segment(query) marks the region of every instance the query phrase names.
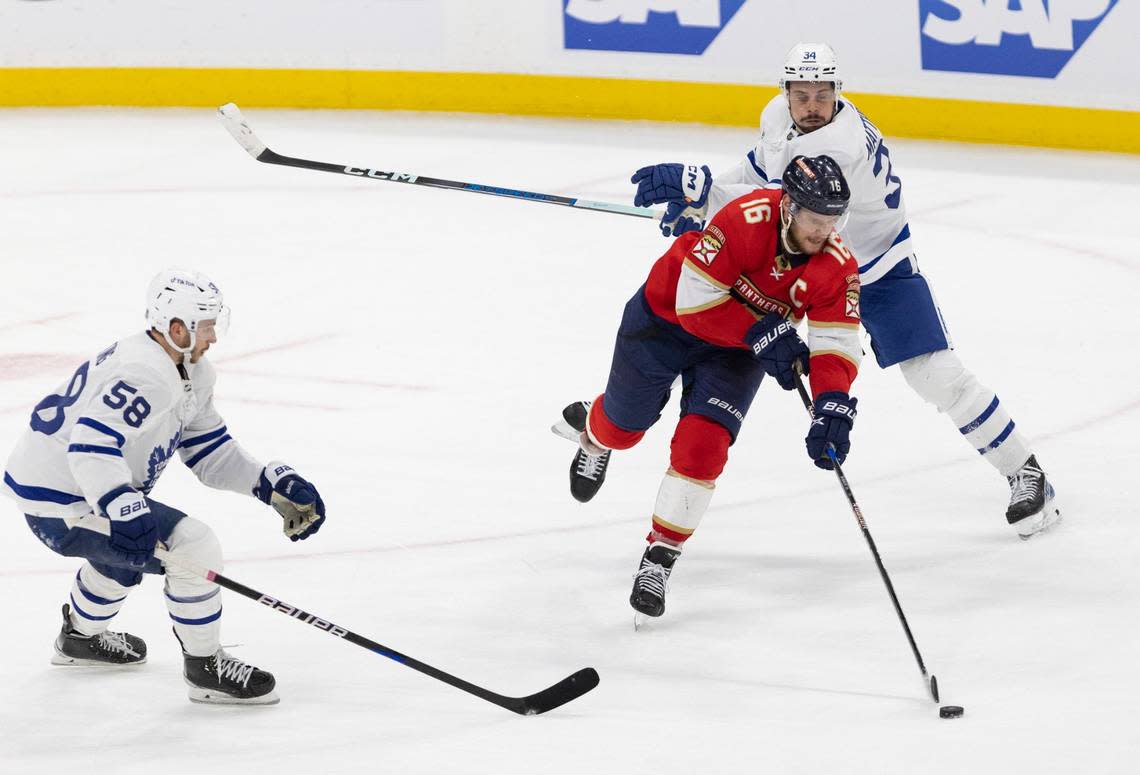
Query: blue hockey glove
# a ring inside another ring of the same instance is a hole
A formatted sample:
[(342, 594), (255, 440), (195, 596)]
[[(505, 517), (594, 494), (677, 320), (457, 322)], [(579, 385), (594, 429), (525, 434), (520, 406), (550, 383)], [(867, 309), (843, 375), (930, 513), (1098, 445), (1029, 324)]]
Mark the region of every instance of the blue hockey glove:
[(131, 567), (141, 569), (153, 558), (157, 539), (157, 524), (143, 495), (134, 489), (125, 486), (108, 494), (113, 498), (104, 505), (105, 514), (110, 520), (110, 548), (121, 557), (123, 561)]
[(850, 449), (849, 434), (856, 416), (857, 399), (849, 397), (845, 392), (831, 391), (820, 394), (815, 400), (813, 406), (813, 420), (805, 441), (808, 455), (818, 467), (827, 470), (831, 470), (835, 467), (827, 452), (828, 446), (834, 447), (836, 458), (842, 465)]
[(683, 203), (669, 202), (660, 223), (660, 228), (663, 235), (667, 237), (676, 237), (690, 231), (699, 231), (704, 229), (706, 208), (696, 209)]
[(254, 496), (273, 507), (283, 519), (284, 534), (292, 541), (304, 540), (318, 531), (325, 520), (325, 506), (315, 486), (297, 474), (293, 468), (278, 461), (271, 461), (265, 467), (253, 492)]
[(706, 206), (708, 193), (712, 183), (712, 175), (707, 165), (698, 166), (694, 164), (666, 163), (642, 167), (631, 176), (631, 182), (637, 185), (634, 201), (634, 205), (643, 207), (655, 204), (674, 202), (699, 209)]
[(795, 389), (796, 364), (799, 363), (799, 373), (806, 374), (810, 373), (810, 352), (807, 346), (798, 335), (792, 322), (783, 318), (777, 313), (771, 312), (751, 327), (746, 335), (745, 340), (763, 367), (765, 372), (776, 379), (777, 383), (785, 390)]

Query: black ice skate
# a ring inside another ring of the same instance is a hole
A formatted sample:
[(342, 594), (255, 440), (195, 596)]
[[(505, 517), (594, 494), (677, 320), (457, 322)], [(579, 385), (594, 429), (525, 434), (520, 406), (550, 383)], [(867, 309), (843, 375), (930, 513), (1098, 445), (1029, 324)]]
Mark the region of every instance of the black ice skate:
[(664, 613), (667, 582), (672, 569), (682, 549), (660, 542), (654, 542), (647, 547), (641, 559), (639, 568), (635, 575), (630, 601), (631, 606), (640, 614), (652, 617), (659, 617)]
[(275, 691), (275, 680), (272, 674), (247, 664), (220, 649), (214, 655), (207, 657), (197, 657), (184, 654), (184, 678), (189, 687), (189, 699), (194, 702), (212, 704), (241, 704), (262, 705), (275, 704), (280, 701)]
[(105, 632), (92, 636), (85, 636), (74, 629), (71, 621), (69, 605), (64, 604), (62, 608), (63, 622), (60, 633), (54, 643), (54, 654), (51, 660), (52, 664), (82, 666), (125, 666), (145, 664), (147, 651), (145, 643), (142, 639), (127, 633)]
[(1014, 475), (1007, 477), (1011, 492), (1011, 499), (1006, 514), (1007, 522), (1015, 528), (1022, 540), (1026, 540), (1039, 533), (1046, 531), (1061, 519), (1061, 514), (1054, 501), (1055, 495), (1052, 485), (1048, 482), (1045, 474), (1037, 462), (1035, 456), (1031, 456), (1028, 460)]
[(572, 496), (580, 502), (585, 503), (595, 496), (604, 482), (612, 450), (605, 450), (595, 456), (581, 447), (581, 435), (586, 427), (586, 422), (591, 402), (581, 401), (568, 405), (563, 411), (563, 421), (552, 426), (552, 431), (580, 445), (570, 465), (570, 488)]

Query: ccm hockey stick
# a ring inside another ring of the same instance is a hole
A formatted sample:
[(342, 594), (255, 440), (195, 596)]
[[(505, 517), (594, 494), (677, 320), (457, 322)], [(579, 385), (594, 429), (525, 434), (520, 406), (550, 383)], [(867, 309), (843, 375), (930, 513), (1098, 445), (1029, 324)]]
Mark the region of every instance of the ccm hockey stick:
[[(939, 703), (939, 692), (936, 677), (928, 672), (886, 569), (847, 479), (843, 472), (833, 447), (829, 445), (826, 453), (833, 463), (835, 472), (874, 559), (922, 675), (924, 684), (934, 703)], [(810, 417), (814, 418), (811, 400), (804, 386), (800, 374), (795, 374), (796, 389)]]
[[(287, 603), (246, 586), (212, 570), (200, 566), (158, 546), (154, 556), (161, 561), (176, 566), (304, 623), (399, 663), (496, 705), (521, 715), (538, 715), (554, 709), (583, 695), (599, 685), (599, 676), (594, 668), (584, 668), (553, 685), (536, 693), (523, 697), (508, 697), (485, 689), (410, 657)], [(109, 534), (109, 521), (97, 520), (100, 531)]]
[(534, 201), (588, 210), (659, 220), (664, 211), (638, 207), (486, 185), (475, 183), (434, 178), (408, 173), (383, 171), (369, 167), (351, 166), (285, 156), (272, 151), (255, 134), (235, 103), (228, 103), (217, 110), (224, 126), (239, 144), (259, 162), (334, 173), (362, 178), (492, 195), (502, 197)]

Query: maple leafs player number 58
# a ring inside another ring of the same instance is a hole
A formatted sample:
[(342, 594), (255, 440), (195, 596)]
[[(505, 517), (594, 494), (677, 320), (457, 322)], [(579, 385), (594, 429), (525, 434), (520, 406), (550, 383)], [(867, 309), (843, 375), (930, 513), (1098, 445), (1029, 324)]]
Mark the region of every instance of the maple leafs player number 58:
[(108, 395), (103, 396), (103, 403), (113, 409), (125, 408), (123, 412), (123, 419), (130, 427), (138, 428), (150, 413), (151, 407), (145, 398), (140, 395), (131, 400), (128, 394), (136, 394), (138, 390), (120, 379), (110, 390)]

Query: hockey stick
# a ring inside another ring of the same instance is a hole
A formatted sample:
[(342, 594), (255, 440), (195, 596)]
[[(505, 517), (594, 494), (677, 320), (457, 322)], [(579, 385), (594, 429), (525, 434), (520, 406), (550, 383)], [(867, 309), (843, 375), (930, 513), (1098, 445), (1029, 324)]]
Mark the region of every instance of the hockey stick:
[[(595, 668), (584, 668), (553, 685), (536, 693), (523, 697), (509, 697), (492, 692), (387, 647), (278, 599), (262, 593), (157, 546), (154, 555), (156, 559), (178, 567), (297, 620), (385, 657), (520, 715), (538, 715), (556, 708), (577, 698), (595, 688), (600, 681)], [(108, 520), (92, 520), (100, 533), (109, 534), (110, 525)]]
[(474, 183), (426, 177), (410, 173), (388, 172), (366, 167), (349, 166), (285, 156), (272, 151), (255, 134), (235, 103), (228, 103), (217, 110), (224, 126), (239, 144), (259, 162), (393, 182), (486, 194), (508, 198), (521, 199), (602, 212), (660, 220), (664, 211), (618, 204), (505, 188)]
[[(928, 672), (888, 574), (846, 477), (843, 472), (833, 447), (828, 444), (827, 453), (833, 464), (835, 472), (871, 552), (918, 665), (922, 674), (924, 685), (935, 703), (939, 702), (939, 692), (936, 677)], [(795, 374), (796, 389), (810, 417), (814, 418), (811, 400), (804, 386), (800, 374)]]

